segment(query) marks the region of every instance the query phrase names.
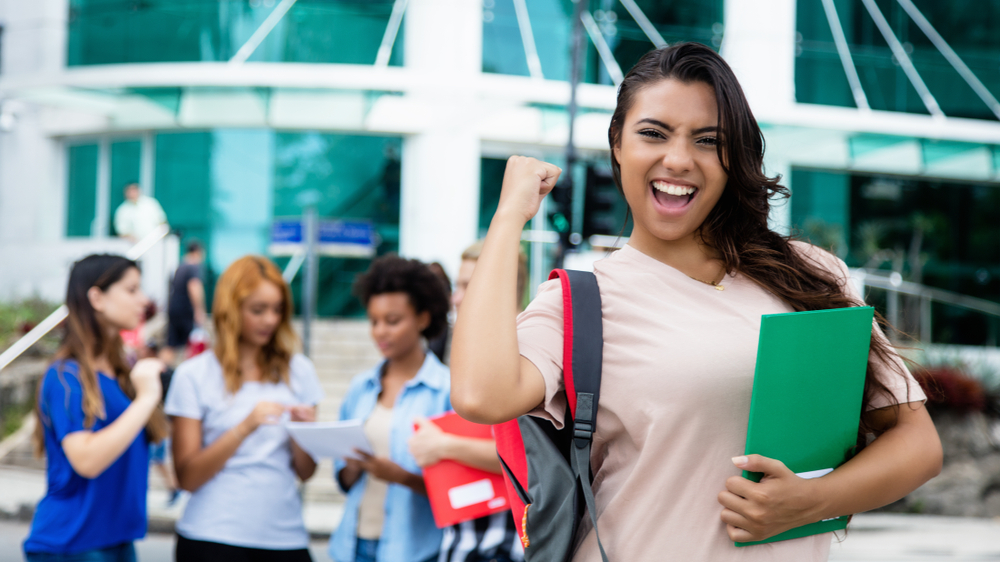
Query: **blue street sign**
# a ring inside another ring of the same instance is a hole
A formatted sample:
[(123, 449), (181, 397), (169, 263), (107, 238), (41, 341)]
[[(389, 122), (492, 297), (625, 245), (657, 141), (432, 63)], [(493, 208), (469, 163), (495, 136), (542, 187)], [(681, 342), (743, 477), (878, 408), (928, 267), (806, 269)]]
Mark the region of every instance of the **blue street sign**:
[[(354, 220), (326, 219), (319, 222), (318, 231), (317, 251), (322, 255), (340, 257), (369, 257), (374, 255), (378, 242), (374, 225), (371, 221)], [(272, 255), (290, 255), (304, 250), (304, 228), (302, 218), (284, 218), (273, 221), (271, 232), (271, 243), (269, 250)]]

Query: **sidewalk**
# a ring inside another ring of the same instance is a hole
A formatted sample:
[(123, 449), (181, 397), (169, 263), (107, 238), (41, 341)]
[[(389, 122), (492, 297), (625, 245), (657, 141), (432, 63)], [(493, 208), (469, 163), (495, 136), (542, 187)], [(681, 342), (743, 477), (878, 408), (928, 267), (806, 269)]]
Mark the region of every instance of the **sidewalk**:
[[(5, 465), (0, 467), (0, 519), (13, 519), (28, 522), (38, 501), (43, 497), (46, 489), (45, 472), (36, 469)], [(173, 533), (174, 524), (183, 512), (187, 497), (183, 495), (171, 508), (167, 506), (168, 493), (160, 484), (158, 476), (150, 472), (150, 487), (147, 497), (147, 505), (149, 521), (149, 531), (155, 533)], [(311, 501), (307, 500), (304, 505), (304, 519), (311, 536), (318, 539), (326, 539), (339, 523), (343, 508), (342, 503), (338, 501), (329, 502)], [(320, 478), (324, 476), (318, 473), (314, 478)]]
[[(839, 542), (835, 539), (831, 547), (830, 561), (857, 562), (951, 562), (1000, 561), (1000, 520), (893, 514), (863, 514), (855, 517), (845, 540)], [(36, 469), (0, 465), (0, 517), (29, 521), (31, 508), (43, 496), (45, 489), (45, 473)], [(343, 505), (339, 502), (307, 501), (304, 508), (306, 525), (314, 539), (325, 540), (340, 520)], [(158, 486), (153, 486), (148, 495), (150, 533), (171, 533), (176, 520), (183, 511), (183, 500), (170, 509), (165, 507), (167, 492)], [(325, 476), (318, 473), (316, 479)]]

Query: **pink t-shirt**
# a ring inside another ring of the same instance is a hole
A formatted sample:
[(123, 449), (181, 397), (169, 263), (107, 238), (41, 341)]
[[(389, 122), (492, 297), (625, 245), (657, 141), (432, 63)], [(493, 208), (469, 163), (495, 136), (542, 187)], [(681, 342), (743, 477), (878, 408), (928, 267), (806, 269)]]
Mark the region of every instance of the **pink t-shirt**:
[[(744, 451), (761, 315), (793, 311), (788, 305), (740, 274), (724, 277), (722, 292), (627, 246), (594, 265), (602, 299), (604, 345), (601, 394), (592, 457), (595, 496), (602, 542), (611, 560), (810, 562), (827, 560), (832, 535), (828, 534), (737, 549), (726, 533), (717, 496), (728, 477), (742, 473), (730, 461)], [(561, 425), (566, 407), (562, 381), (562, 300), (558, 280), (542, 284), (536, 298), (517, 319), (519, 351), (541, 371), (546, 385), (545, 403), (533, 413)], [(880, 376), (901, 403), (925, 399), (915, 380), (883, 370)], [(836, 257), (801, 242), (795, 246), (822, 266), (843, 278), (850, 294), (857, 295), (846, 279), (847, 267)], [(600, 555), (589, 518), (584, 517), (574, 561), (600, 561)]]

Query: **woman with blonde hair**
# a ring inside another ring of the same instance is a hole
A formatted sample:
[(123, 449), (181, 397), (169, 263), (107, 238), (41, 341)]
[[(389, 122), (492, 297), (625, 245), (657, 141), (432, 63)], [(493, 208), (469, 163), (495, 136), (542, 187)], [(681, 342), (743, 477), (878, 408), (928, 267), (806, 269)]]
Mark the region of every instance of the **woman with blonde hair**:
[(115, 255), (91, 255), (75, 263), (70, 273), (66, 301), (68, 312), (66, 331), (56, 359), (41, 381), (37, 400), (36, 453), (47, 454), (48, 490), (36, 509), (24, 550), (27, 561), (88, 560), (114, 562), (131, 562), (135, 560), (133, 541), (145, 536), (149, 442), (164, 439), (169, 428), (159, 406), (161, 390), (159, 375), (164, 365), (156, 359), (141, 360), (130, 370), (125, 358), (120, 331), (134, 329), (142, 319), (148, 300), (141, 290), (139, 268), (134, 261)]
[(294, 351), (299, 342), (291, 326), (292, 296), (277, 267), (264, 257), (248, 255), (232, 263), (217, 282), (212, 310), (215, 335), (214, 349), (182, 363), (175, 372), (165, 406), (174, 423), (173, 453), (175, 469), (181, 488), (193, 492), (177, 527), (176, 559), (190, 562), (217, 560), (311, 561), (296, 480), (308, 480), (317, 467), (313, 459), (293, 442), (279, 422), (289, 418), (294, 421), (314, 421), (317, 402), (324, 396), (311, 361)]

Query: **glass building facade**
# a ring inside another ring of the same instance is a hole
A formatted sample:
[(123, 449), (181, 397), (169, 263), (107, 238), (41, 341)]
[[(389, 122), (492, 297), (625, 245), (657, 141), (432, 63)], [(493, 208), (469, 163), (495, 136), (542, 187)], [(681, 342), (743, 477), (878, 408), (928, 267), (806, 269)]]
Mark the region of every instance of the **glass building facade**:
[[(366, 220), (375, 223), (380, 254), (399, 250), (399, 182), (401, 139), (393, 137), (359, 136), (306, 131), (284, 132), (262, 129), (218, 129), (210, 131), (157, 133), (149, 140), (154, 143), (155, 197), (163, 207), (172, 228), (184, 242), (197, 239), (207, 247), (209, 287), (230, 262), (247, 253), (268, 254), (272, 223), (277, 218), (299, 217), (302, 212), (301, 193), (315, 191), (321, 195), (317, 210), (321, 218)], [(92, 142), (67, 146), (69, 170), (67, 188), (66, 237), (92, 236), (99, 225), (94, 224), (96, 216), (112, 217), (124, 198), (123, 187), (139, 179), (142, 153), (141, 140), (114, 139), (110, 144), (111, 188), (106, 209), (101, 209), (97, 176), (100, 147)], [(351, 296), (352, 276), (368, 267), (368, 259), (322, 257), (320, 263), (319, 281), (324, 288), (317, 304), (319, 314), (330, 316), (358, 314), (359, 306)], [(275, 259), (282, 266), (288, 258)]]
[[(115, 107), (103, 126), (52, 133), (60, 144), (64, 217), (59, 234), (73, 240), (114, 234), (112, 220), (125, 184), (139, 180), (161, 203), (178, 234), (206, 243), (212, 276), (242, 253), (268, 253), (272, 222), (302, 215), (302, 193), (319, 191), (321, 217), (372, 221), (378, 231), (378, 253), (406, 250), (408, 224), (437, 225), (413, 220), (430, 207), (412, 203), (437, 180), (432, 171), (415, 180), (413, 159), (434, 153), (414, 151), (421, 136), (442, 120), (438, 141), (454, 132), (475, 146), (475, 172), (462, 177), (476, 193), (463, 213), (475, 215), (467, 236), (484, 235), (497, 204), (507, 155), (530, 154), (563, 164), (568, 113), (556, 83), (569, 79), (572, 0), (526, 0), (527, 18), (508, 0), (446, 4), (453, 13), (474, 6), (473, 18), (437, 11), (417, 43), (409, 21), (417, 3), (411, 2), (393, 39), (394, 0), (297, 0), (246, 60), (268, 80), (242, 75), (214, 81), (198, 74), (197, 66), (222, 70), (279, 5), (279, 0), (66, 0), (65, 57), (60, 62), (67, 75), (117, 68), (122, 79), (67, 86), (64, 95)], [(1000, 190), (1000, 118), (953, 66), (897, 0), (873, 0), (944, 115), (936, 122), (863, 1), (831, 0), (871, 113), (859, 112), (835, 39), (831, 17), (820, 0), (638, 0), (634, 2), (666, 42), (697, 41), (721, 51), (739, 73), (768, 140), (769, 172), (782, 174), (793, 193), (782, 228), (836, 252), (851, 266), (897, 271), (907, 280), (1000, 303)], [(1000, 0), (911, 1), (993, 96), (1000, 94)], [(585, 31), (584, 94), (576, 124), (582, 163), (573, 178), (590, 189), (607, 189), (606, 127), (614, 102), (614, 75)], [(583, 0), (617, 65), (624, 72), (654, 46), (651, 39), (620, 0)], [(321, 262), (319, 315), (357, 315), (361, 310), (349, 291), (354, 275), (368, 266), (369, 259), (324, 257)], [(934, 341), (980, 345), (997, 341), (999, 327), (985, 315), (934, 305)], [(423, 46), (472, 25), (478, 35), (471, 44), (474, 72), (454, 68), (446, 48), (428, 55)], [(621, 232), (625, 204), (619, 199), (601, 212), (622, 220), (606, 220), (605, 234)], [(130, 69), (178, 74), (177, 80), (130, 80)], [(530, 30), (543, 80), (529, 70), (524, 31)], [(552, 246), (535, 246), (534, 269), (547, 268)], [(385, 69), (373, 69), (381, 45), (392, 39)], [(787, 98), (788, 107), (768, 113), (769, 98)], [(580, 214), (590, 209), (585, 189), (574, 206)], [(753, 64), (738, 60), (743, 52), (765, 53)], [(459, 191), (431, 190), (444, 204)], [(595, 223), (574, 215), (573, 232)], [(473, 112), (449, 122), (467, 100)], [(824, 117), (795, 122), (790, 111)], [(774, 50), (752, 51), (768, 40)], [(752, 96), (764, 83), (766, 97)], [(473, 101), (450, 97), (457, 90)]]

